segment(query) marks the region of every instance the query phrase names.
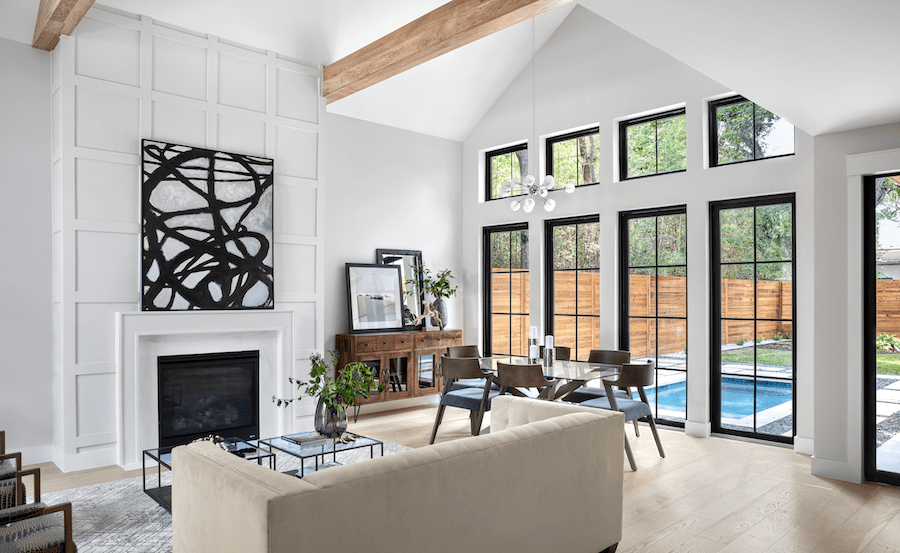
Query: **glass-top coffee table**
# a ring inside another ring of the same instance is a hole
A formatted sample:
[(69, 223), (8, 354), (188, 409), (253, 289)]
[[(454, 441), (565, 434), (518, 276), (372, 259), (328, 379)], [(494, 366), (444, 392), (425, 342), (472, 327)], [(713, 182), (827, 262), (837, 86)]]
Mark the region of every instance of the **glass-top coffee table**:
[[(321, 469), (342, 464), (337, 461), (337, 453), (368, 447), (370, 451), (370, 458), (374, 458), (374, 447), (379, 446), (381, 456), (384, 456), (384, 445), (382, 441), (373, 438), (350, 433), (345, 433), (345, 437), (352, 437), (354, 441), (346, 443), (323, 437), (315, 432), (307, 432), (252, 441), (254, 445), (272, 450), (276, 450), (286, 453), (300, 459), (300, 467), (294, 474), (301, 478), (306, 475)], [(314, 459), (314, 466), (306, 466), (307, 459)], [(326, 455), (332, 455), (332, 460), (326, 462)]]
[[(142, 463), (142, 475), (144, 492), (165, 509), (171, 513), (171, 484), (163, 485), (163, 469), (172, 470), (172, 447), (143, 450)], [(256, 446), (255, 440), (245, 441), (235, 438), (229, 438), (225, 440), (234, 448), (231, 452), (247, 460), (255, 461), (261, 466), (264, 459), (268, 460), (269, 468), (274, 470), (276, 463), (275, 452)], [(147, 475), (147, 458), (157, 464), (157, 487), (148, 486)]]

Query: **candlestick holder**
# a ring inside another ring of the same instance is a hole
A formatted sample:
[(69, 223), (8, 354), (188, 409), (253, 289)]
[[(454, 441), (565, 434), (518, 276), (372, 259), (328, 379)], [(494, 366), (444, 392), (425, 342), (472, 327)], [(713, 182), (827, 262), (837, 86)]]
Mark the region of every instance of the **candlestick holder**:
[(546, 348), (545, 346), (544, 351), (543, 363), (545, 367), (549, 367), (553, 366), (554, 362), (555, 352), (555, 348)]

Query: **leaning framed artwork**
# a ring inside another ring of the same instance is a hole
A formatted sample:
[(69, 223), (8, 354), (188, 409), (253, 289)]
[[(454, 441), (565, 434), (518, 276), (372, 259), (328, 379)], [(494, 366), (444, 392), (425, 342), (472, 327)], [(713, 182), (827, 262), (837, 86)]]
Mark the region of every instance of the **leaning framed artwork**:
[(401, 278), (401, 268), (397, 265), (362, 264), (346, 263), (348, 310), (350, 322), (350, 331), (354, 333), (377, 332), (388, 330), (402, 330), (404, 325), (403, 318), (403, 304)]
[(146, 311), (268, 309), (274, 308), (273, 218), (273, 191), (274, 161), (270, 159), (148, 140), (142, 140), (142, 309)]

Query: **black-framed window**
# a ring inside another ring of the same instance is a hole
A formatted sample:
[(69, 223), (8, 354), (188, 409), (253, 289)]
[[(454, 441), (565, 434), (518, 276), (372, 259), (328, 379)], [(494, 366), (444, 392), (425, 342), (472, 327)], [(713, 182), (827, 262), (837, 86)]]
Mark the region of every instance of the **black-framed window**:
[(545, 327), (549, 334), (554, 335), (554, 345), (571, 347), (571, 359), (587, 361), (591, 350), (600, 348), (600, 231), (599, 215), (545, 221), (545, 256), (546, 290)]
[(593, 128), (552, 137), (546, 140), (546, 158), (547, 174), (552, 175), (556, 181), (554, 188), (563, 188), (570, 183), (576, 186), (598, 183), (600, 166), (599, 161), (599, 127)]
[(665, 208), (620, 212), (620, 329), (620, 348), (631, 351), (632, 361), (654, 360), (657, 364), (654, 386), (646, 390), (656, 418), (662, 421), (682, 426), (686, 418), (687, 384), (687, 244), (686, 207), (682, 205)]
[(509, 225), (483, 228), (484, 320), (483, 352), (487, 355), (528, 355), (529, 319), (529, 273), (528, 250), (529, 233), (527, 222)]
[(713, 431), (792, 444), (796, 426), (795, 375), (796, 357), (794, 343), (796, 333), (794, 281), (796, 273), (795, 268), (794, 193), (710, 203), (711, 235), (711, 319), (710, 352), (711, 356), (710, 405)]
[(897, 368), (900, 363), (900, 352), (895, 348), (900, 330), (897, 323), (897, 300), (900, 295), (900, 270), (891, 257), (900, 245), (898, 234), (900, 227), (900, 173), (891, 175), (867, 176), (863, 179), (864, 212), (863, 217), (864, 256), (863, 261), (863, 287), (864, 317), (863, 321), (864, 367), (864, 465), (865, 479), (900, 486), (900, 469), (897, 465), (897, 457), (892, 448), (899, 434), (896, 422), (899, 415), (895, 412), (894, 388), (897, 382)]
[(686, 110), (683, 108), (619, 122), (619, 149), (620, 179), (625, 180), (664, 173), (686, 171)]
[(743, 162), (790, 155), (794, 155), (794, 126), (773, 113), (741, 96), (734, 96), (709, 102), (709, 154), (711, 167)]
[[(491, 200), (503, 197), (502, 183), (507, 180), (520, 179), (528, 174), (528, 149), (527, 142), (500, 149), (485, 152), (485, 200)], [(512, 195), (521, 194), (521, 188), (513, 187), (511, 191)]]

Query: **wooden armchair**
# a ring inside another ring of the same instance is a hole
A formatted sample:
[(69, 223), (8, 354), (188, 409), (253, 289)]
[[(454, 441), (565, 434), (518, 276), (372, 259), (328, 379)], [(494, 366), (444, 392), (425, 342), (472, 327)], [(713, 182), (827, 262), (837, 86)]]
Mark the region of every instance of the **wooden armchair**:
[[(651, 428), (660, 456), (665, 459), (666, 455), (657, 430), (650, 405), (643, 387), (652, 385), (655, 381), (655, 373), (656, 363), (651, 360), (646, 363), (628, 364), (623, 364), (621, 373), (617, 379), (604, 379), (603, 383), (606, 390), (606, 396), (581, 402), (579, 405), (619, 411), (625, 414), (625, 421), (646, 420)], [(637, 389), (641, 399), (637, 400), (621, 397), (612, 390), (614, 386), (629, 389), (633, 387)], [(632, 470), (636, 470), (636, 465), (627, 435), (625, 435), (625, 448)]]
[[(76, 549), (73, 538), (72, 511), (71, 502), (50, 506), (37, 502), (0, 510), (0, 544), (13, 542), (21, 546), (15, 551), (27, 551), (31, 553), (74, 553)], [(61, 523), (56, 513), (62, 513), (63, 519)]]
[(536, 388), (539, 392), (538, 399), (551, 399), (558, 380), (546, 377), (543, 373), (543, 367), (539, 364), (528, 365), (508, 364), (497, 362), (497, 382), (500, 388), (500, 395), (508, 392), (513, 395), (526, 396), (519, 388)]
[[(429, 444), (433, 444), (446, 407), (450, 406), (470, 410), (471, 435), (479, 435), (484, 413), (490, 409), (491, 400), (499, 394), (498, 390), (492, 388), (492, 379), (481, 370), (478, 358), (454, 358), (444, 355), (441, 362), (444, 383), (441, 398)], [(461, 379), (474, 380), (480, 383), (480, 387), (470, 387), (453, 388), (454, 384)]]

